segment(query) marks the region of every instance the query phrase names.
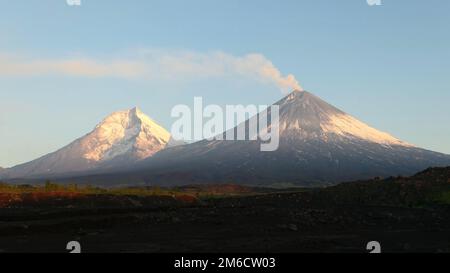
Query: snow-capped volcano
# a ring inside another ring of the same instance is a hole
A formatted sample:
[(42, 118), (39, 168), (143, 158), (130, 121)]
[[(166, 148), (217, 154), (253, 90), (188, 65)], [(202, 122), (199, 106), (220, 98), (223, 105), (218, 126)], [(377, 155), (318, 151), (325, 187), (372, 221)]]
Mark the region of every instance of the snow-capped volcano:
[[(240, 141), (206, 140), (183, 146), (163, 150), (152, 157), (138, 163), (133, 172), (135, 178), (149, 183), (171, 185), (202, 183), (236, 183), (266, 185), (279, 184), (293, 184), (305, 186), (314, 186), (334, 184), (340, 182), (384, 176), (409, 175), (429, 167), (450, 165), (450, 156), (415, 147), (388, 134), (373, 128), (306, 91), (295, 91), (276, 103), (279, 107), (279, 120), (280, 144), (278, 150), (271, 152), (261, 152), (260, 141)], [(122, 179), (118, 175), (116, 180)], [(266, 115), (271, 115), (270, 110)]]
[(83, 158), (91, 161), (100, 162), (108, 161), (125, 155), (128, 159), (140, 160), (151, 156), (166, 146), (170, 138), (170, 134), (164, 129), (143, 113), (137, 107), (130, 110), (115, 112), (106, 118), (89, 134), (85, 137), (79, 140), (75, 148), (81, 152)]
[(364, 140), (369, 142), (387, 145), (395, 145), (408, 147), (413, 146), (396, 138), (387, 133), (375, 129), (346, 113), (327, 103), (309, 92), (295, 90), (289, 95), (277, 103), (280, 107), (280, 135), (285, 138), (320, 139), (326, 141), (330, 138), (346, 138), (360, 140)]
[(6, 170), (4, 174), (7, 178), (20, 177), (33, 177), (48, 176), (60, 174), (71, 174), (99, 169), (105, 169), (117, 166), (123, 167), (134, 163), (139, 160), (147, 158), (166, 147), (170, 139), (170, 134), (162, 127), (143, 113), (137, 107), (129, 110), (115, 112), (108, 116), (99, 124), (95, 128), (92, 132), (76, 140), (62, 149), (35, 160)]

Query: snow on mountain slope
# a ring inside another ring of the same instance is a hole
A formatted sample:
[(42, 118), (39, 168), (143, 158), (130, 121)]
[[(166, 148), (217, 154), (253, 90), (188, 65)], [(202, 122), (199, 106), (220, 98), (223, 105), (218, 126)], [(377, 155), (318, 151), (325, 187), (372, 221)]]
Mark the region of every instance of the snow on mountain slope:
[(305, 138), (321, 138), (326, 140), (328, 135), (340, 136), (344, 138), (353, 138), (386, 145), (396, 145), (410, 147), (411, 145), (396, 138), (387, 133), (375, 129), (329, 104), (312, 94), (306, 91), (299, 91), (295, 90), (288, 96), (277, 103), (280, 107), (280, 135)]
[(113, 113), (107, 117), (99, 124), (95, 128), (92, 132), (76, 140), (62, 149), (35, 160), (6, 170), (2, 175), (11, 178), (19, 178), (28, 177), (49, 176), (59, 174), (69, 174), (103, 168), (113, 167), (114, 165), (125, 166), (131, 164), (139, 160), (147, 158), (166, 147), (170, 139), (170, 134), (162, 127), (143, 113), (137, 108)]
[(108, 161), (123, 155), (128, 154), (130, 158), (139, 160), (150, 156), (162, 149), (168, 142), (170, 138), (170, 134), (164, 129), (144, 114), (138, 108), (134, 108), (130, 110), (117, 112), (112, 114), (105, 119), (89, 134), (80, 140), (79, 148), (83, 155), (82, 156), (86, 159), (98, 162)]

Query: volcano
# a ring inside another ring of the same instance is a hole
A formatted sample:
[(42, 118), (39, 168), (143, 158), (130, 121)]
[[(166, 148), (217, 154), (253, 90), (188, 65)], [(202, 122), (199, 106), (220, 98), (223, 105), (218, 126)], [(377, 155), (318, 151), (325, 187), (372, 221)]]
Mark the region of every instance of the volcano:
[[(279, 107), (279, 125), (280, 139), (279, 148), (272, 152), (261, 152), (260, 141), (244, 141), (204, 140), (191, 144), (162, 150), (154, 156), (137, 163), (132, 169), (133, 179), (149, 184), (170, 185), (219, 183), (232, 183), (268, 186), (325, 186), (345, 181), (402, 175), (410, 175), (429, 167), (450, 165), (450, 156), (422, 149), (400, 140), (389, 134), (373, 128), (306, 91), (295, 91), (276, 103)], [(120, 179), (120, 175), (109, 178)]]
[(124, 167), (151, 156), (167, 146), (170, 140), (170, 134), (136, 107), (129, 110), (114, 112), (97, 125), (93, 131), (59, 150), (27, 163), (3, 170), (2, 175), (3, 178), (19, 178), (48, 177), (70, 175), (84, 172), (106, 170), (119, 166)]

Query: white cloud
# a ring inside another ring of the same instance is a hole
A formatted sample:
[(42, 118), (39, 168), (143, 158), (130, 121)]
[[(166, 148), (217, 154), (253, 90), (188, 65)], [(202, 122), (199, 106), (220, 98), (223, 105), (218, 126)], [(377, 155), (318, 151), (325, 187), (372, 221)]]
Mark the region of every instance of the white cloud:
[(41, 59), (25, 60), (6, 56), (0, 56), (0, 75), (5, 76), (29, 76), (52, 75), (61, 75), (87, 77), (119, 77), (128, 78), (141, 76), (145, 75), (145, 65), (139, 61), (119, 60), (109, 61), (107, 62), (93, 59), (85, 58), (53, 59)]
[(176, 51), (152, 50), (144, 49), (124, 58), (114, 58), (109, 60), (94, 58), (84, 58), (76, 57), (60, 59), (19, 58), (8, 55), (0, 55), (0, 76), (28, 76), (57, 75), (81, 77), (113, 77), (131, 79), (166, 80), (189, 79), (196, 79), (231, 76), (237, 76), (247, 78), (276, 86), (285, 92), (294, 89), (302, 89), (295, 77), (291, 74), (284, 76), (274, 64), (263, 55), (254, 53), (241, 56), (237, 56), (219, 51), (206, 53), (187, 51)]

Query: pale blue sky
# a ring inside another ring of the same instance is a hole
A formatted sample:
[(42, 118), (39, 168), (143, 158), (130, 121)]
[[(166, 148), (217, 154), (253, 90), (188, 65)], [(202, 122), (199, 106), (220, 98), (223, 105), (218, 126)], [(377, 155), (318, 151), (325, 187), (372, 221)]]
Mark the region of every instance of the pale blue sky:
[[(304, 88), (367, 123), (415, 145), (450, 154), (450, 29), (450, 0), (383, 0), (383, 6), (368, 6), (365, 0), (279, 0), (220, 0), (165, 1), (137, 0), (82, 0), (81, 7), (69, 7), (64, 0), (0, 0), (0, 166), (7, 167), (30, 160), (59, 148), (87, 133), (110, 112), (137, 106), (169, 130), (171, 125), (170, 110), (176, 104), (182, 103), (192, 105), (194, 95), (203, 96), (205, 103), (271, 104), (283, 96), (277, 85), (249, 76), (230, 73), (208, 76), (208, 67), (187, 75), (180, 72), (169, 75), (120, 77), (125, 71), (103, 71), (99, 77), (56, 72), (64, 60), (87, 60), (87, 65), (109, 64), (117, 62), (142, 60), (142, 52), (158, 52), (163, 55), (178, 56), (184, 52), (195, 55), (214, 68), (218, 59), (209, 57), (219, 51), (232, 59), (240, 60), (248, 54), (257, 53), (269, 60), (284, 75), (293, 74)], [(31, 71), (21, 71), (24, 65)], [(205, 72), (207, 76), (198, 76), (199, 72)]]

